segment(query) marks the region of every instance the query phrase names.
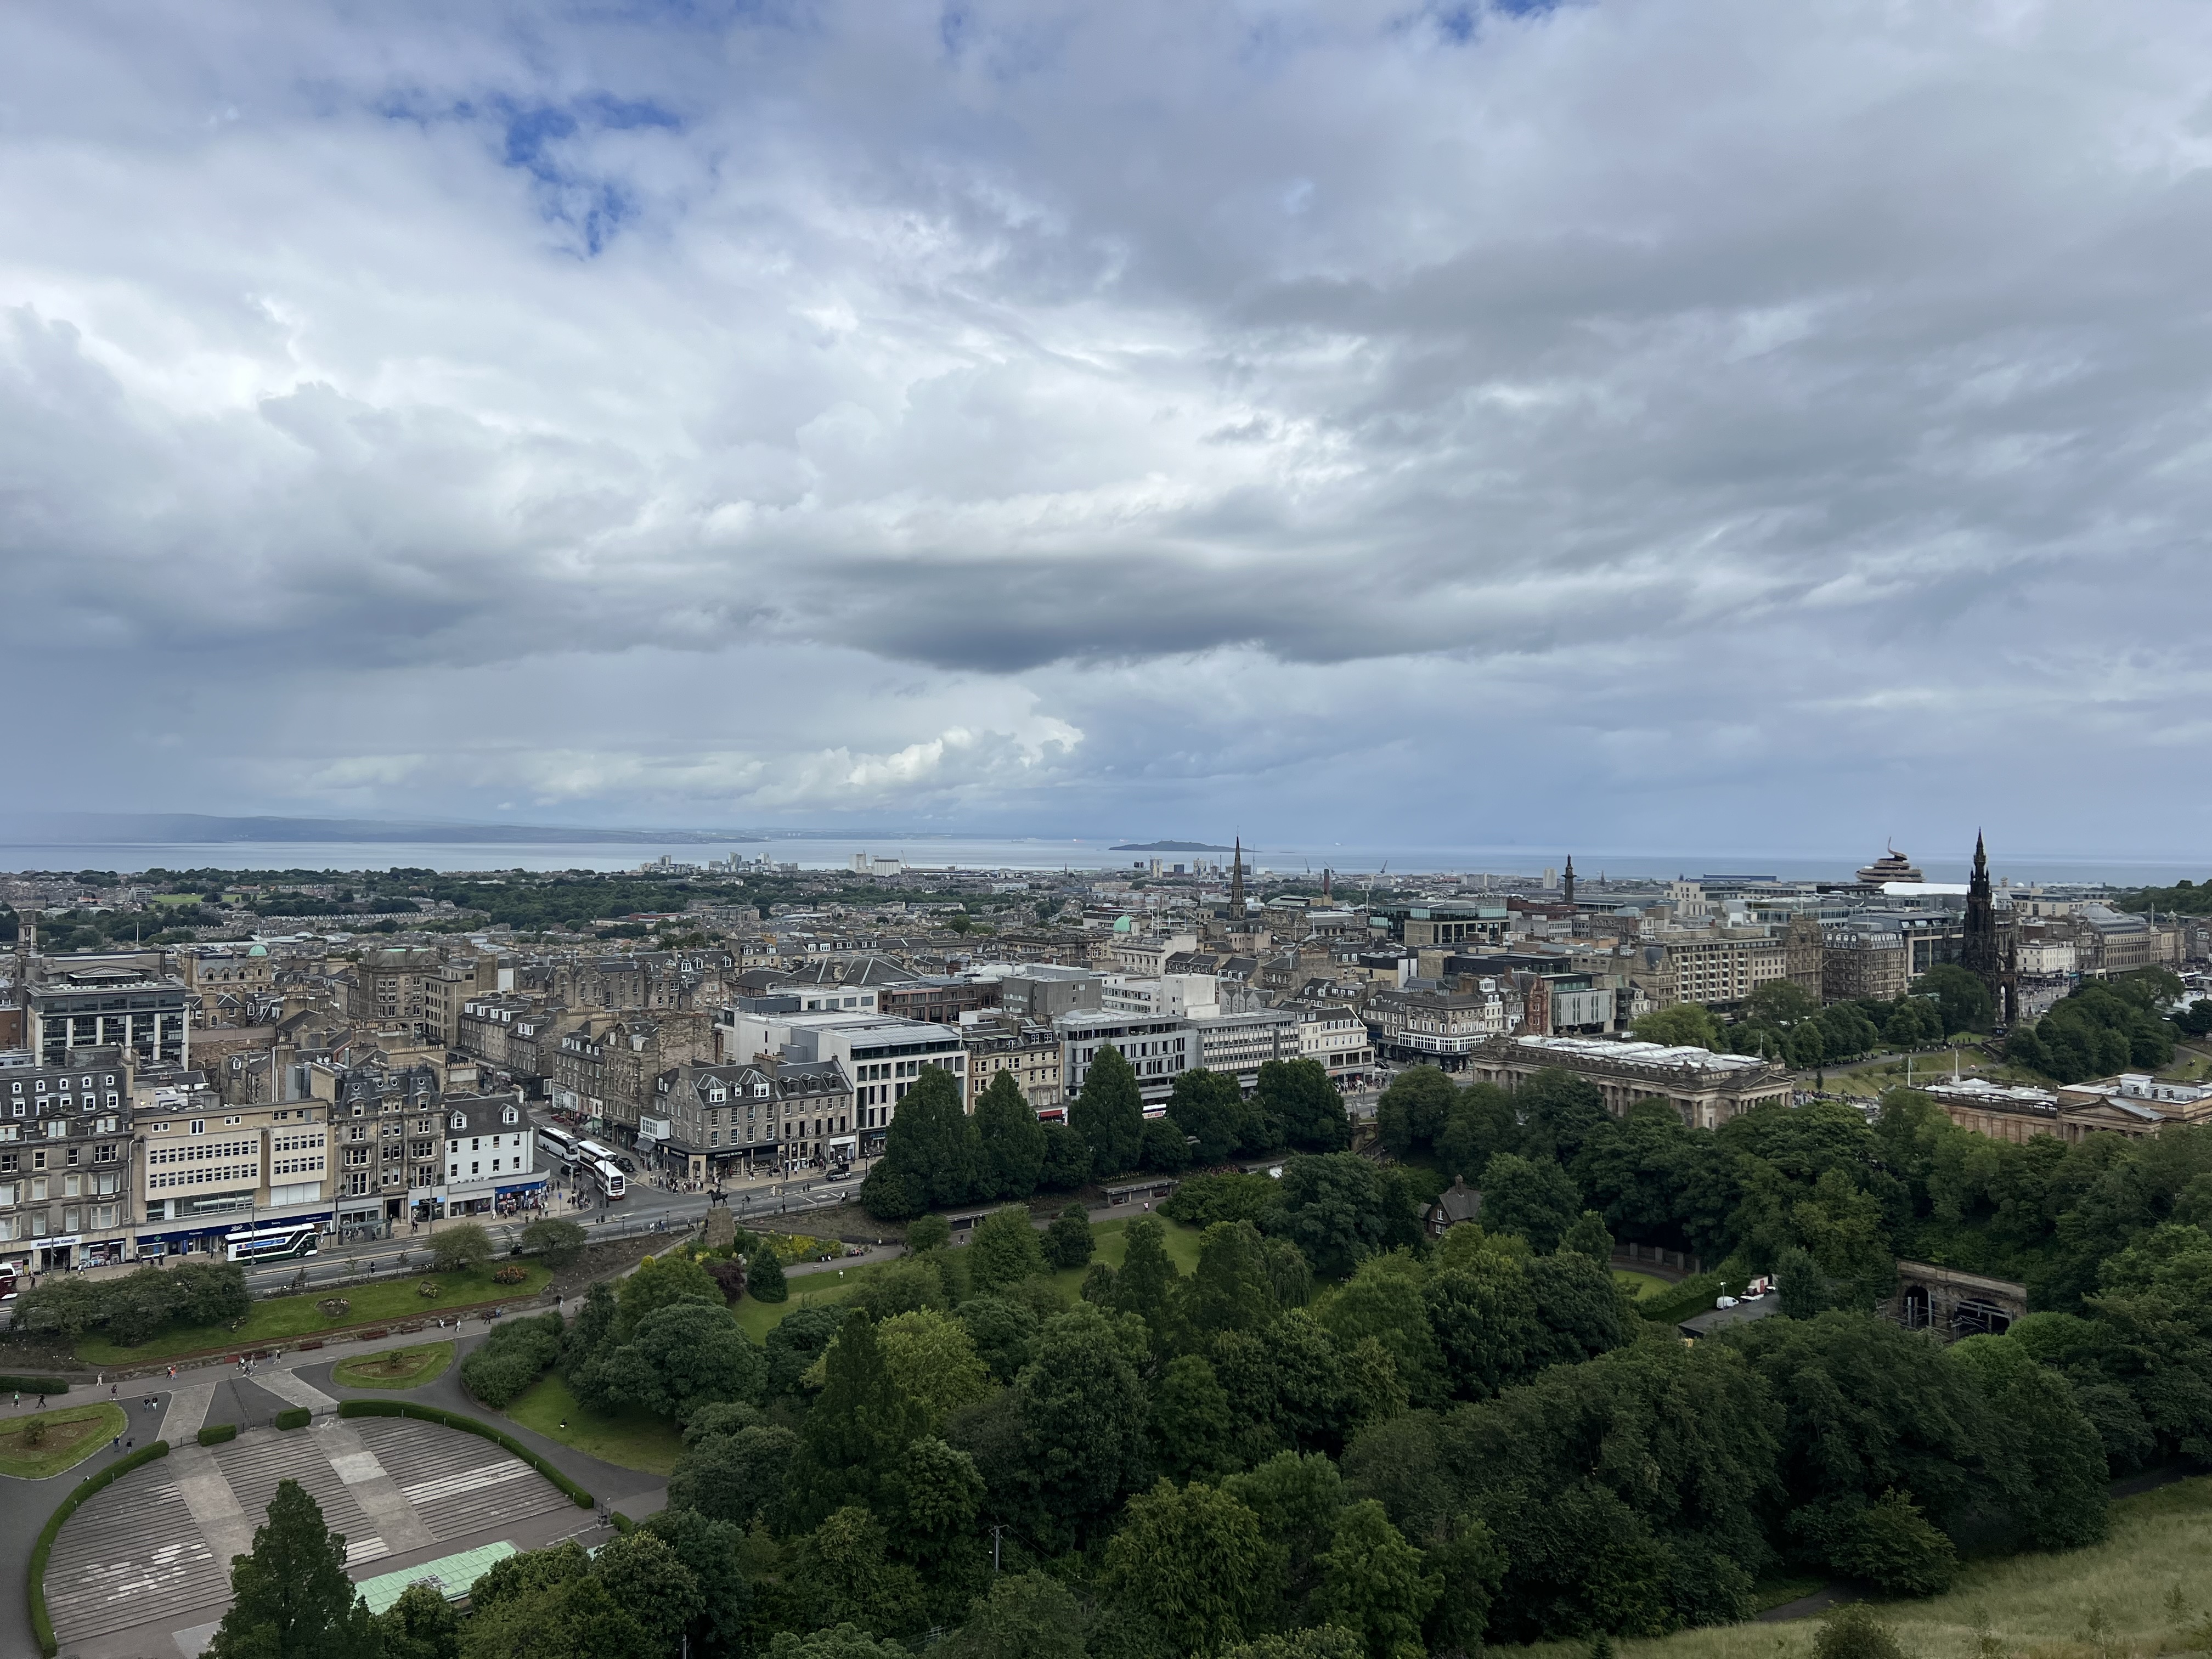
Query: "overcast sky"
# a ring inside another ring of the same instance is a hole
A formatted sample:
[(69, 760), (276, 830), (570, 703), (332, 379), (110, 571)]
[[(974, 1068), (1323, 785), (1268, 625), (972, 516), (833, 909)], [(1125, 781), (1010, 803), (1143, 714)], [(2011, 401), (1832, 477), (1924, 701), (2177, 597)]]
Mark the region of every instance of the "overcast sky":
[(2195, 2), (1608, 0), (1528, 10), (1362, 0), (598, 4), (29, 0), (0, 12), (0, 645), (10, 672), (10, 794), (24, 806), (676, 824), (940, 824), (965, 830), (1805, 852), (1948, 854), (1978, 825), (2023, 852), (2190, 856), (2207, 841), (2212, 437), (2212, 7)]

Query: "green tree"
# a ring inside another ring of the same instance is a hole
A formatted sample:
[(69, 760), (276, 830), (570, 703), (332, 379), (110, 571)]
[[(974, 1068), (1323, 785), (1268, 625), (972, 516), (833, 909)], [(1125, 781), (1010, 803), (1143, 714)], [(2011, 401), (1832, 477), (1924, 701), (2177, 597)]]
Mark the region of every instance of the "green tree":
[(1189, 1327), (1202, 1336), (1229, 1330), (1250, 1330), (1267, 1322), (1279, 1310), (1261, 1232), (1249, 1221), (1217, 1222), (1204, 1230), (1194, 1273), (1183, 1294), (1182, 1314)]
[(720, 1308), (726, 1305), (719, 1286), (700, 1261), (679, 1250), (643, 1259), (635, 1270), (622, 1280), (617, 1294), (617, 1311), (612, 1332), (617, 1341), (628, 1341), (646, 1317), (659, 1309), (687, 1300)]
[(1424, 1301), (1425, 1269), (1407, 1254), (1396, 1252), (1363, 1261), (1346, 1284), (1321, 1308), (1320, 1320), (1343, 1348), (1351, 1349), (1363, 1338), (1372, 1337), (1393, 1359), (1397, 1376), (1414, 1407), (1425, 1408), (1443, 1405), (1449, 1393), (1443, 1360)]
[(1813, 1255), (1801, 1247), (1793, 1245), (1783, 1249), (1776, 1257), (1775, 1270), (1780, 1313), (1794, 1319), (1811, 1319), (1831, 1305), (1829, 1281)]
[(1128, 1223), (1124, 1232), (1125, 1251), (1123, 1262), (1114, 1280), (1113, 1308), (1118, 1312), (1139, 1316), (1152, 1333), (1156, 1346), (1165, 1346), (1176, 1322), (1181, 1290), (1181, 1273), (1166, 1251), (1164, 1226), (1155, 1218), (1142, 1217)]
[(926, 1065), (896, 1109), (886, 1135), (884, 1152), (863, 1183), (862, 1201), (872, 1215), (886, 1219), (908, 1219), (930, 1208), (965, 1203), (978, 1185), (980, 1150), (975, 1121), (965, 1112), (957, 1080), (940, 1067)]
[(1478, 1082), (1459, 1091), (1435, 1144), (1437, 1154), (1446, 1176), (1476, 1180), (1491, 1158), (1499, 1152), (1519, 1151), (1522, 1137), (1512, 1096), (1493, 1085)]
[(1416, 1065), (1397, 1074), (1378, 1098), (1376, 1121), (1378, 1137), (1388, 1149), (1401, 1158), (1434, 1149), (1462, 1091), (1450, 1078), (1435, 1066)]
[(747, 1291), (757, 1301), (770, 1304), (780, 1304), (788, 1299), (789, 1291), (787, 1275), (774, 1244), (763, 1237), (746, 1256)]
[(1367, 1649), (1358, 1633), (1331, 1626), (1310, 1626), (1285, 1633), (1265, 1635), (1223, 1650), (1221, 1659), (1363, 1659)]
[(682, 1422), (701, 1406), (717, 1401), (743, 1401), (757, 1405), (765, 1396), (767, 1369), (764, 1357), (723, 1304), (686, 1300), (659, 1307), (641, 1319), (629, 1340), (601, 1362), (599, 1385), (614, 1400)]
[(1025, 1207), (1010, 1206), (993, 1212), (977, 1225), (967, 1253), (970, 1282), (977, 1294), (988, 1294), (1045, 1272), (1045, 1262), (1041, 1242)]
[(1248, 1113), (1236, 1078), (1197, 1066), (1176, 1076), (1167, 1109), (1167, 1118), (1197, 1143), (1191, 1152), (1193, 1160), (1202, 1166), (1219, 1164), (1231, 1156), (1244, 1137)]
[(1023, 1436), (1021, 1477), (1036, 1504), (1047, 1545), (1086, 1538), (1139, 1482), (1147, 1460), (1146, 1435), (1150, 1417), (1146, 1393), (1123, 1342), (1105, 1313), (1085, 1304), (1047, 1322), (1037, 1338), (1036, 1355), (1020, 1374), (1016, 1387)]
[(1099, 1179), (1109, 1179), (1136, 1168), (1145, 1129), (1140, 1092), (1135, 1073), (1126, 1058), (1109, 1044), (1101, 1044), (1068, 1114), (1068, 1123), (1090, 1150), (1092, 1173)]
[(1139, 1164), (1142, 1170), (1162, 1174), (1176, 1174), (1188, 1167), (1191, 1153), (1184, 1131), (1171, 1117), (1163, 1116), (1146, 1120), (1141, 1135)]
[(376, 1651), (381, 1659), (459, 1659), (460, 1621), (453, 1607), (441, 1591), (427, 1583), (410, 1585), (375, 1621)]
[(768, 1385), (771, 1395), (788, 1395), (799, 1389), (802, 1377), (836, 1338), (849, 1312), (841, 1307), (815, 1305), (794, 1309), (770, 1329), (763, 1343), (768, 1367)]
[(1324, 1278), (1346, 1277), (1359, 1261), (1394, 1243), (1394, 1221), (1393, 1208), (1401, 1207), (1382, 1171), (1371, 1161), (1350, 1152), (1288, 1159), (1279, 1186), (1283, 1234), (1294, 1243), (1317, 1274)]
[(580, 1256), (588, 1241), (585, 1228), (573, 1220), (552, 1217), (543, 1217), (528, 1224), (522, 1231), (520, 1241), (526, 1253), (536, 1255), (557, 1272), (573, 1265)]
[(906, 1245), (909, 1255), (921, 1255), (950, 1247), (951, 1231), (949, 1219), (943, 1215), (932, 1213), (917, 1217), (907, 1229)]
[(1772, 979), (1755, 987), (1746, 1002), (1746, 1016), (1785, 1029), (1820, 1014), (1820, 999), (1788, 979)]
[(1718, 1024), (1710, 1010), (1701, 1004), (1683, 1002), (1650, 1011), (1636, 1018), (1631, 1027), (1635, 1038), (1673, 1047), (1695, 1047), (1718, 1051), (1723, 1045)]
[(654, 1651), (664, 1653), (679, 1646), (688, 1628), (706, 1611), (706, 1599), (697, 1579), (667, 1539), (647, 1528), (636, 1528), (603, 1544), (593, 1556), (592, 1571), (618, 1607), (637, 1622)]
[(1228, 1396), (1207, 1358), (1188, 1353), (1169, 1360), (1152, 1393), (1151, 1430), (1154, 1459), (1158, 1467), (1177, 1480), (1216, 1480), (1238, 1468), (1240, 1436)]
[(917, 1632), (927, 1626), (924, 1588), (914, 1567), (890, 1557), (886, 1529), (867, 1507), (854, 1504), (837, 1509), (792, 1546), (787, 1580), (802, 1621), (823, 1627), (847, 1624), (892, 1633)]
[(1337, 1465), (1323, 1454), (1283, 1451), (1221, 1483), (1222, 1490), (1251, 1509), (1259, 1520), (1262, 1536), (1276, 1553), (1285, 1575), (1286, 1598), (1294, 1604), (1301, 1602), (1318, 1582), (1320, 1558), (1332, 1543), (1346, 1497)]
[(972, 1601), (966, 1624), (941, 1644), (945, 1659), (1086, 1659), (1082, 1608), (1065, 1585), (1042, 1571), (1008, 1574), (994, 1581), (988, 1594)]
[(1407, 1542), (1389, 1519), (1381, 1503), (1370, 1499), (1349, 1504), (1341, 1513), (1331, 1548), (1320, 1558), (1323, 1579), (1315, 1601), (1316, 1609), (1328, 1623), (1361, 1634), (1369, 1659), (1424, 1659), (1426, 1650), (1421, 1639), (1422, 1624), (1443, 1590), (1442, 1577), (1425, 1571), (1424, 1553)]
[(975, 1116), (979, 1145), (979, 1194), (986, 1198), (1025, 1201), (1036, 1189), (1042, 1171), (1046, 1148), (1045, 1130), (1011, 1071), (998, 1072), (976, 1101)]
[(2108, 1470), (2099, 1432), (2081, 1410), (2065, 1376), (2036, 1363), (2023, 1346), (2004, 1337), (1977, 1336), (1954, 1345), (1949, 1357), (1972, 1373), (1990, 1418), (1984, 1459), (2011, 1518), (2016, 1543), (2024, 1549), (2070, 1550), (2103, 1540), (2108, 1531)]
[(1580, 1254), (1601, 1265), (1609, 1264), (1614, 1248), (1614, 1239), (1605, 1225), (1603, 1217), (1597, 1212), (1585, 1209), (1561, 1237), (1559, 1249)]
[(1092, 1164), (1091, 1150), (1080, 1135), (1064, 1123), (1047, 1123), (1044, 1159), (1040, 1185), (1051, 1191), (1071, 1191), (1082, 1186), (1091, 1177)]
[(881, 1322), (877, 1333), (886, 1370), (893, 1383), (928, 1407), (933, 1425), (941, 1425), (953, 1412), (987, 1395), (992, 1386), (990, 1371), (975, 1346), (969, 1328), (963, 1321), (930, 1309), (900, 1313)]
[(1432, 1532), (1427, 1545), (1427, 1564), (1437, 1570), (1443, 1591), (1431, 1612), (1426, 1632), (1432, 1649), (1439, 1652), (1480, 1653), (1489, 1622), (1490, 1608), (1508, 1565), (1507, 1551), (1485, 1522), (1470, 1515), (1457, 1515)]
[(709, 1435), (684, 1450), (669, 1478), (668, 1501), (671, 1510), (695, 1512), (715, 1521), (748, 1527), (764, 1515), (775, 1512), (781, 1501), (798, 1445), (798, 1437), (787, 1427), (763, 1425), (743, 1429), (732, 1435)]
[(1253, 1102), (1255, 1113), (1279, 1125), (1286, 1145), (1299, 1151), (1326, 1153), (1341, 1151), (1351, 1144), (1350, 1123), (1340, 1096), (1320, 1060), (1302, 1060), (1263, 1061), (1260, 1067)]
[(376, 1659), (376, 1627), (346, 1570), (345, 1539), (328, 1530), (319, 1507), (296, 1480), (280, 1480), (264, 1523), (254, 1532), (252, 1553), (233, 1559), (231, 1575), (232, 1600), (207, 1650), (216, 1659)]
[(1103, 1582), (1110, 1591), (1158, 1624), (1178, 1654), (1206, 1654), (1242, 1639), (1274, 1595), (1271, 1558), (1262, 1540), (1257, 1516), (1242, 1503), (1201, 1482), (1179, 1488), (1164, 1480), (1130, 1500), (1125, 1522), (1107, 1545)]
[(878, 1500), (884, 1479), (907, 1446), (928, 1430), (929, 1408), (894, 1382), (884, 1358), (874, 1322), (865, 1311), (848, 1314), (825, 1356), (823, 1388), (805, 1419), (790, 1483), (801, 1516), (824, 1517), (844, 1504)]
[(647, 1518), (641, 1528), (665, 1541), (694, 1578), (701, 1601), (690, 1627), (692, 1651), (702, 1659), (732, 1659), (744, 1649), (751, 1595), (738, 1557), (746, 1537), (742, 1527), (680, 1507), (669, 1507)]
[(1563, 1163), (1570, 1161), (1593, 1134), (1611, 1123), (1601, 1091), (1587, 1079), (1559, 1067), (1546, 1067), (1527, 1079), (1510, 1097), (1522, 1121), (1520, 1150), (1532, 1159), (1554, 1158)]
[(452, 1273), (473, 1271), (483, 1267), (492, 1255), (492, 1244), (483, 1228), (476, 1223), (452, 1224), (433, 1236), (428, 1248), (433, 1267), (438, 1272)]
[(1534, 1159), (1502, 1152), (1492, 1158), (1481, 1175), (1482, 1221), (1486, 1231), (1517, 1233), (1539, 1252), (1550, 1253), (1581, 1211), (1580, 1196), (1566, 1172), (1549, 1158)]
[(957, 1316), (969, 1331), (975, 1350), (994, 1382), (1009, 1384), (1031, 1356), (1039, 1328), (1038, 1316), (1029, 1308), (1007, 1297), (976, 1297), (961, 1304)]
[(1087, 1267), (1095, 1251), (1096, 1245), (1086, 1208), (1079, 1203), (1065, 1207), (1045, 1231), (1042, 1242), (1043, 1256), (1048, 1267), (1062, 1271)]
[(876, 1640), (868, 1631), (850, 1623), (843, 1623), (803, 1636), (789, 1630), (775, 1632), (767, 1650), (768, 1659), (912, 1659), (908, 1649), (897, 1642)]
[(1824, 1613), (1813, 1643), (1814, 1659), (1908, 1659), (1893, 1631), (1867, 1602), (1844, 1602)]
[(1954, 963), (1938, 963), (1915, 980), (1911, 989), (1916, 995), (1935, 998), (1945, 1034), (1988, 1030), (1992, 1022), (1993, 1007), (1990, 988), (1979, 975)]

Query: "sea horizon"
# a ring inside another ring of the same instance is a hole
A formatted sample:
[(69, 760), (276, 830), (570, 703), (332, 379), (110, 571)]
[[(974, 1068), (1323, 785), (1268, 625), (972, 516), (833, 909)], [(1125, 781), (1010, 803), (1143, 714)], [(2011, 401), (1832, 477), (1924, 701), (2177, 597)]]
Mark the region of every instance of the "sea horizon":
[[(701, 865), (733, 854), (820, 870), (845, 869), (859, 853), (920, 866), (1040, 872), (1061, 870), (1133, 873), (1155, 855), (1114, 851), (1118, 837), (980, 837), (950, 834), (838, 837), (811, 833), (799, 837), (683, 846), (617, 840), (568, 843), (262, 842), (0, 842), (0, 868), (13, 872), (98, 870), (131, 875), (149, 870), (295, 870), (344, 873), (423, 867), (443, 873), (586, 870), (605, 874), (636, 870), (665, 855), (672, 863)], [(1783, 880), (1850, 880), (1858, 866), (1880, 854), (1818, 855), (1668, 852), (1469, 845), (1383, 846), (1370, 842), (1273, 843), (1257, 840), (1245, 848), (1247, 864), (1261, 874), (1295, 878), (1330, 870), (1345, 878), (1455, 873), (1534, 879), (1563, 869), (1571, 852), (1581, 888), (1590, 892), (1613, 880), (1770, 877)], [(2203, 879), (2212, 859), (2197, 866), (2179, 858), (2121, 858), (2059, 854), (1991, 857), (1992, 875), (2011, 884), (2166, 885), (2181, 878)], [(1931, 882), (1964, 882), (1969, 859), (1914, 858)], [(1222, 861), (1221, 854), (1163, 854), (1164, 864)]]

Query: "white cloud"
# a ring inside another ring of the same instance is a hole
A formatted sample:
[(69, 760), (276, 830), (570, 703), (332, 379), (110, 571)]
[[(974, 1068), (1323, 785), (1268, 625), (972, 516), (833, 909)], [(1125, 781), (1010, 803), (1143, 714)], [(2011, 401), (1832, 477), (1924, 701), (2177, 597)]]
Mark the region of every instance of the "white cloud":
[[(1875, 826), (2017, 814), (2042, 845), (2188, 842), (2052, 793), (2021, 752), (2165, 761), (2201, 699), (2185, 652), (2205, 616), (2208, 180), (2212, 18), (2179, 3), (1673, 7), (1638, 0), (1475, 15), (1471, 33), (1399, 5), (824, 4), (806, 13), (203, 4), (16, 9), (0, 18), (1, 647), (75, 707), (26, 737), (32, 764), (84, 805), (489, 811), (512, 799), (606, 817), (915, 814), (1079, 830), (1100, 815), (1222, 811), (1483, 841), (1510, 823), (1627, 838), (1755, 817), (1781, 844), (1848, 848)], [(2212, 802), (2160, 765), (2168, 813), (2191, 827)]]

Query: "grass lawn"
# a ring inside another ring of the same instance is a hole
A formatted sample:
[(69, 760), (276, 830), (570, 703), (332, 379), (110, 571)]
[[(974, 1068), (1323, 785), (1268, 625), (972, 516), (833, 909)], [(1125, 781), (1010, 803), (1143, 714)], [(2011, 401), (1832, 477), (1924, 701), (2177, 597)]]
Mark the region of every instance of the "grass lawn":
[[(791, 1298), (781, 1304), (764, 1304), (747, 1296), (734, 1309), (738, 1323), (756, 1342), (760, 1341), (789, 1313), (803, 1306), (842, 1303), (870, 1276), (885, 1270), (892, 1262), (880, 1262), (790, 1278)], [(1201, 1232), (1164, 1218), (1157, 1218), (1165, 1229), (1168, 1253), (1180, 1271), (1188, 1275), (1195, 1267)], [(1129, 1218), (1092, 1224), (1097, 1248), (1092, 1261), (1119, 1267), (1126, 1252), (1125, 1231)], [(1048, 1281), (1071, 1304), (1075, 1299), (1086, 1269), (1070, 1269), (1050, 1274)]]
[(353, 1388), (402, 1389), (422, 1386), (442, 1374), (453, 1359), (455, 1347), (452, 1340), (380, 1352), (344, 1360), (333, 1369), (333, 1382)]
[(1640, 1300), (1662, 1293), (1673, 1288), (1669, 1283), (1653, 1275), (1631, 1270), (1615, 1268), (1612, 1270), (1614, 1282), (1629, 1289)]
[[(1880, 1616), (1893, 1624), (1904, 1650), (1916, 1659), (1971, 1659), (1985, 1651), (2052, 1659), (2109, 1659), (2175, 1651), (2199, 1644), (2212, 1597), (2212, 1478), (2197, 1478), (2114, 1503), (2111, 1537), (2104, 1544), (2063, 1553), (2029, 1554), (1968, 1563), (1951, 1591), (1930, 1599), (1881, 1604)], [(1621, 1659), (1808, 1659), (1820, 1621), (1811, 1619), (1698, 1630), (1652, 1640), (1613, 1640)], [(1520, 1652), (1548, 1659), (1586, 1659), (1588, 1644), (1555, 1644)], [(1980, 1645), (1984, 1632), (1995, 1645)]]
[[(550, 1277), (550, 1269), (533, 1262), (523, 1263), (526, 1276), (520, 1285), (494, 1284), (489, 1267), (471, 1273), (426, 1274), (350, 1287), (334, 1292), (349, 1300), (349, 1310), (333, 1317), (325, 1315), (317, 1304), (329, 1291), (255, 1301), (244, 1322), (234, 1330), (222, 1325), (172, 1326), (141, 1346), (124, 1347), (95, 1334), (79, 1340), (76, 1351), (82, 1362), (96, 1366), (118, 1366), (165, 1359), (197, 1352), (287, 1342), (344, 1327), (399, 1322), (461, 1306), (498, 1301), (520, 1302), (535, 1296)], [(417, 1288), (424, 1279), (434, 1279), (440, 1291), (434, 1298), (422, 1296)]]
[[(12, 1417), (0, 1422), (0, 1474), (30, 1479), (41, 1479), (58, 1474), (88, 1457), (129, 1427), (127, 1413), (111, 1401)], [(44, 1443), (31, 1447), (24, 1444), (25, 1430), (33, 1423), (45, 1425)]]
[(558, 1374), (549, 1374), (512, 1403), (505, 1414), (534, 1431), (611, 1464), (666, 1476), (672, 1470), (683, 1447), (679, 1431), (665, 1419), (634, 1411), (610, 1416), (592, 1412), (580, 1404)]

